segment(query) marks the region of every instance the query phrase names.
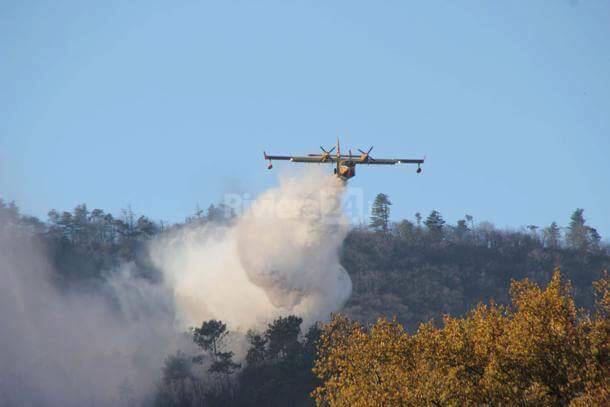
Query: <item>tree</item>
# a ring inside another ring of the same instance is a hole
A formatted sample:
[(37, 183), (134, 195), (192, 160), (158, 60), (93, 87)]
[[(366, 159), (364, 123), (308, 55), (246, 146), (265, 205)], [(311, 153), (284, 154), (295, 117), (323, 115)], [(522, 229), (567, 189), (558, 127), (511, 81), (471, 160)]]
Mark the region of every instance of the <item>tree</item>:
[(190, 358), (179, 350), (176, 354), (170, 355), (165, 359), (162, 371), (163, 374), (162, 381), (159, 385), (155, 399), (154, 405), (161, 407), (171, 406), (172, 407), (189, 406), (193, 404), (195, 396), (193, 389), (194, 376), (192, 372), (192, 364)]
[(296, 356), (294, 353), (300, 349), (300, 345), (298, 338), (301, 332), (300, 327), (302, 322), (302, 318), (292, 315), (285, 317), (280, 317), (269, 324), (265, 334), (265, 338), (268, 344), (268, 354), (270, 358), (278, 360), (285, 360), (292, 356)]
[(430, 235), (436, 240), (442, 239), (443, 235), (443, 229), (445, 222), (441, 215), (437, 210), (433, 210), (427, 218), (424, 223), (426, 226)]
[(54, 226), (58, 226), (60, 220), (60, 216), (58, 212), (54, 209), (53, 209), (48, 212), (48, 221), (51, 225), (52, 227)]
[(312, 394), (319, 406), (379, 405), (607, 405), (610, 400), (609, 381), (610, 323), (607, 317), (610, 306), (610, 280), (606, 274), (596, 285), (598, 310), (594, 315), (580, 315), (574, 304), (569, 283), (562, 282), (560, 272), (556, 270), (549, 284), (543, 289), (527, 279), (511, 284), (512, 305), (503, 307), (492, 302), (487, 305), (480, 304), (463, 318), (444, 317), (442, 326), (431, 323), (423, 324), (412, 336), (395, 320), (380, 319), (368, 329), (342, 316), (333, 316), (330, 323), (324, 326), (314, 371), (323, 382)]
[(463, 241), (466, 237), (468, 233), (470, 230), (467, 225), (466, 220), (462, 219), (458, 220), (458, 221), (454, 230), (455, 231), (455, 235), (458, 241)]
[(233, 373), (237, 369), (239, 369), (241, 365), (233, 361), (233, 355), (234, 355), (232, 351), (227, 351), (225, 352), (218, 352), (214, 355), (215, 359), (209, 369), (210, 372), (215, 373), (221, 374), (227, 376)]
[(144, 216), (140, 216), (136, 223), (137, 236), (140, 236), (146, 239), (153, 237), (154, 235), (158, 233), (158, 226), (152, 221), (148, 218)]
[(535, 238), (537, 238), (537, 231), (539, 227), (537, 225), (529, 224), (531, 225), (527, 225), (527, 229), (530, 231), (531, 235)]
[(117, 237), (116, 222), (112, 214), (108, 213), (108, 214), (104, 215), (102, 223), (103, 227), (104, 235), (104, 241), (111, 245), (116, 243)]
[(69, 212), (63, 211), (58, 221), (58, 225), (62, 233), (63, 237), (68, 240), (73, 242), (74, 236), (74, 224), (72, 214)]
[(390, 212), (390, 207), (392, 204), (387, 194), (379, 193), (376, 197), (373, 203), (371, 214), (370, 226), (374, 229), (382, 231), (387, 232), (389, 224)]
[(235, 215), (233, 209), (223, 203), (216, 205), (216, 206), (212, 204), (208, 207), (207, 212), (206, 220), (209, 222), (219, 223), (220, 224), (224, 224), (230, 221)]
[(177, 353), (169, 356), (165, 360), (163, 370), (163, 382), (166, 384), (186, 379), (192, 377), (191, 366), (191, 361), (183, 352), (179, 351)]
[(550, 226), (549, 226), (543, 230), (543, 236), (545, 245), (549, 248), (554, 249), (558, 249), (560, 246), (561, 237), (561, 233), (559, 228), (556, 222), (552, 222)]
[(256, 367), (261, 365), (265, 362), (266, 356), (266, 351), (267, 339), (263, 336), (259, 334), (252, 330), (249, 330), (246, 335), (246, 337), (250, 345), (246, 355), (246, 363), (248, 367)]
[[(233, 373), (240, 365), (232, 361), (233, 352), (229, 351), (222, 351), (223, 347), (223, 342), (228, 334), (225, 324), (218, 320), (210, 320), (202, 323), (201, 327), (192, 329), (194, 343), (198, 345), (201, 349), (210, 353), (212, 357), (212, 363), (208, 370), (211, 372), (226, 375)], [(198, 363), (202, 363), (204, 359), (203, 354), (194, 358), (194, 362)]]
[(316, 352), (316, 345), (320, 332), (319, 327), (314, 324), (300, 340), (302, 318), (294, 316), (280, 317), (268, 324), (267, 328), (263, 334), (259, 334), (253, 331), (249, 331), (246, 336), (250, 345), (246, 357), (246, 366), (239, 372), (239, 389), (237, 397), (237, 405), (299, 406), (310, 404), (309, 394), (318, 383), (312, 371), (313, 363)]
[(206, 351), (210, 351), (213, 353), (217, 353), (224, 339), (228, 333), (226, 326), (222, 321), (212, 319), (208, 321), (204, 321), (201, 327), (193, 329), (193, 341), (201, 348)]
[(195, 213), (191, 216), (190, 216), (185, 219), (185, 223), (190, 224), (196, 224), (201, 225), (205, 223), (206, 219), (204, 212), (200, 207), (198, 203), (195, 209)]
[(78, 205), (74, 208), (72, 217), (73, 227), (73, 238), (76, 243), (82, 244), (86, 243), (88, 237), (89, 231), (89, 212), (85, 203)]
[(587, 227), (585, 224), (585, 220), (583, 215), (584, 209), (577, 208), (571, 216), (571, 220), (566, 237), (566, 242), (570, 248), (582, 251), (587, 249), (589, 245), (589, 235)]
[(313, 361), (314, 363), (318, 344), (322, 333), (321, 323), (318, 322), (310, 327), (305, 336), (305, 340), (303, 346), (304, 354), (307, 364), (311, 364), (313, 367)]
[(422, 216), (420, 212), (416, 212), (415, 215), (417, 227), (420, 228), (421, 226), (422, 220)]
[(20, 217), (19, 208), (13, 200), (7, 204), (0, 197), (0, 223), (7, 225), (16, 225), (18, 222)]
[(47, 231), (47, 225), (34, 216), (22, 215), (20, 220), (20, 224), (23, 229), (27, 231), (31, 235), (41, 235)]
[(470, 224), (471, 230), (474, 230), (474, 219), (472, 215), (466, 214), (465, 217), (466, 222), (468, 222)]
[(600, 248), (601, 237), (597, 230), (598, 229), (596, 229), (592, 227), (587, 227), (589, 237), (590, 247), (593, 251), (598, 251)]
[(414, 224), (407, 220), (401, 220), (396, 226), (396, 230), (399, 236), (405, 241), (409, 243), (413, 243), (417, 237), (416, 229)]

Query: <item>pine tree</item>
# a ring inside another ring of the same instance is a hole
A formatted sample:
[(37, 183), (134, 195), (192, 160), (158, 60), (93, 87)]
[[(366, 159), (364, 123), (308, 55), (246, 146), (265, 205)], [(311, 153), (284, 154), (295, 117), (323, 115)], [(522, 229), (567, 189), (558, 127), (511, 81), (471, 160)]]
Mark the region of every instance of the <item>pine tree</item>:
[(463, 241), (467, 235), (469, 231), (469, 229), (467, 225), (466, 220), (462, 219), (460, 220), (458, 220), (458, 221), (455, 228), (455, 234), (456, 238), (460, 241)]
[(552, 222), (551, 225), (543, 230), (543, 234), (546, 246), (552, 249), (557, 249), (560, 247), (561, 233), (559, 228), (556, 222)]
[(420, 213), (418, 211), (415, 215), (417, 226), (419, 228), (421, 227), (422, 217)]
[(579, 208), (574, 211), (571, 217), (571, 221), (566, 236), (566, 241), (569, 247), (578, 250), (586, 250), (589, 245), (589, 232), (588, 228), (585, 224), (585, 220), (583, 215), (584, 209)]
[(301, 333), (300, 327), (303, 320), (299, 317), (292, 315), (285, 317), (280, 317), (269, 324), (265, 332), (264, 337), (268, 345), (267, 350), (267, 354), (271, 360), (282, 361), (286, 361), (292, 357), (295, 357), (301, 345), (298, 340)]
[[(228, 376), (241, 366), (233, 361), (233, 352), (229, 351), (224, 352), (222, 351), (224, 339), (228, 334), (225, 323), (218, 320), (210, 320), (202, 323), (202, 327), (193, 329), (193, 340), (201, 349), (210, 353), (212, 357), (212, 363), (208, 370), (213, 373), (216, 373)], [(204, 359), (203, 354), (194, 358), (193, 361), (200, 364)]]
[(388, 230), (390, 213), (390, 205), (393, 205), (389, 199), (388, 195), (380, 193), (376, 196), (372, 208), (370, 226), (372, 228), (386, 232)]
[(246, 337), (250, 345), (245, 359), (248, 367), (257, 367), (265, 361), (267, 340), (264, 336), (250, 329), (247, 333)]
[(441, 239), (443, 235), (443, 229), (445, 222), (441, 215), (437, 210), (433, 210), (427, 218), (424, 223), (428, 229), (431, 236), (436, 239)]
[(411, 222), (407, 220), (401, 220), (396, 226), (396, 230), (401, 238), (407, 242), (412, 243), (416, 240), (417, 236), (416, 229), (415, 225)]
[(596, 229), (592, 227), (587, 227), (588, 232), (590, 240), (590, 248), (594, 251), (598, 251), (600, 248), (601, 237), (597, 230), (598, 229)]
[(474, 219), (472, 215), (466, 214), (465, 217), (466, 223), (467, 221), (470, 225), (471, 230), (474, 230)]

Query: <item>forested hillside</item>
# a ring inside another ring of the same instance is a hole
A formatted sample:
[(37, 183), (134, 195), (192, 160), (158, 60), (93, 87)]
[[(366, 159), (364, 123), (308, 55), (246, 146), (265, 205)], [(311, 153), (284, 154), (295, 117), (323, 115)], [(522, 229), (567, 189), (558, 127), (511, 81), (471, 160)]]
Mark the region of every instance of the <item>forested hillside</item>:
[[(497, 229), (489, 222), (477, 222), (468, 215), (454, 225), (446, 223), (441, 214), (435, 210), (426, 217), (416, 214), (413, 220), (390, 221), (390, 198), (381, 194), (375, 202), (370, 225), (353, 227), (342, 246), (341, 259), (353, 282), (352, 296), (342, 311), (347, 317), (364, 325), (386, 317), (404, 325), (407, 332), (414, 333), (422, 322), (432, 321), (428, 329), (440, 325), (443, 315), (462, 317), (479, 303), (493, 299), (500, 304), (510, 304), (509, 288), (511, 281), (525, 279), (543, 285), (551, 281), (554, 269), (560, 267), (564, 278), (572, 281), (571, 292), (561, 295), (573, 295), (577, 306), (592, 309), (594, 304), (593, 282), (601, 278), (604, 270), (610, 269), (610, 249), (594, 228), (586, 223), (582, 209), (576, 209), (563, 229), (555, 223), (544, 227), (529, 225), (520, 230)], [(194, 354), (179, 352), (167, 357), (156, 394), (151, 396), (150, 403), (181, 406), (202, 403), (209, 405), (307, 405), (314, 401), (308, 394), (323, 383), (312, 372), (316, 355), (316, 344), (322, 330), (316, 325), (302, 333), (300, 318), (287, 315), (272, 322), (261, 332), (250, 331), (247, 336), (247, 352), (244, 360), (237, 360), (224, 341), (230, 329), (220, 321), (203, 321), (186, 334), (199, 353)], [(46, 220), (21, 214), (16, 204), (0, 201), (0, 224), (7, 235), (24, 236), (42, 247), (51, 266), (53, 283), (61, 290), (97, 290), (122, 264), (129, 263), (138, 278), (157, 284), (162, 277), (148, 257), (147, 244), (152, 238), (176, 229), (209, 223), (230, 223), (234, 219), (230, 210), (222, 205), (210, 206), (206, 212), (199, 210), (182, 223), (170, 225), (152, 220), (127, 209), (117, 216), (81, 205), (68, 212), (50, 211)], [(332, 373), (318, 367), (320, 378)], [(329, 395), (318, 393), (325, 400)]]
[(603, 244), (596, 230), (586, 224), (582, 209), (577, 209), (572, 215), (567, 227), (562, 229), (555, 223), (545, 227), (530, 225), (522, 230), (499, 230), (488, 222), (475, 223), (472, 217), (468, 215), (454, 225), (447, 225), (439, 212), (433, 211), (425, 220), (417, 213), (414, 221), (404, 220), (390, 225), (373, 217), (370, 227), (355, 228), (349, 234), (344, 244), (342, 260), (352, 279), (354, 286), (353, 294), (344, 311), (353, 318), (366, 322), (373, 322), (381, 315), (390, 318), (394, 315), (411, 330), (421, 323), (445, 314), (461, 315), (478, 303), (492, 298), (501, 303), (507, 303), (509, 299), (507, 289), (511, 280), (527, 278), (539, 283), (549, 282), (554, 267), (561, 267), (564, 276), (572, 281), (576, 303), (580, 306), (591, 307), (593, 303), (592, 282), (600, 277), (602, 271), (610, 267), (609, 247)]
[[(529, 225), (520, 230), (499, 229), (486, 221), (477, 223), (469, 214), (454, 225), (446, 223), (441, 214), (434, 210), (425, 220), (418, 212), (413, 220), (389, 221), (389, 205), (380, 203), (386, 213), (379, 218), (380, 208), (374, 208), (370, 226), (353, 227), (345, 240), (341, 258), (354, 283), (353, 296), (344, 311), (363, 321), (373, 321), (380, 315), (396, 315), (409, 326), (443, 313), (460, 314), (479, 301), (493, 298), (503, 303), (508, 300), (506, 288), (511, 279), (529, 278), (540, 283), (549, 281), (553, 268), (561, 266), (564, 275), (573, 282), (577, 305), (590, 307), (592, 303), (591, 283), (610, 265), (610, 245), (604, 242), (595, 228), (587, 224), (582, 209), (575, 210), (564, 228), (554, 222), (546, 227)], [(21, 214), (16, 204), (0, 201), (0, 220), (43, 243), (52, 262), (60, 284), (90, 283), (103, 278), (104, 274), (124, 262), (135, 262), (142, 277), (153, 279), (159, 277), (147, 258), (146, 244), (152, 237), (177, 228), (206, 223), (231, 223), (233, 213), (222, 205), (210, 205), (207, 211), (198, 210), (181, 223), (171, 224), (156, 222), (144, 215), (135, 214), (129, 207), (116, 216), (98, 209), (89, 210), (86, 204), (79, 205), (71, 211), (50, 210), (47, 220)]]

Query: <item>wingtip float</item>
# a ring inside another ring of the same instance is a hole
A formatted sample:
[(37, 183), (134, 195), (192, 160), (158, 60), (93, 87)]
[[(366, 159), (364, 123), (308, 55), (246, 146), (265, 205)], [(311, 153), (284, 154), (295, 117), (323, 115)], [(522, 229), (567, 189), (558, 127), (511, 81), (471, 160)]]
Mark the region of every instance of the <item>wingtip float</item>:
[[(425, 162), (425, 157), (422, 159), (407, 159), (403, 158), (393, 159), (385, 159), (373, 158), (370, 154), (373, 148), (372, 145), (366, 152), (358, 148), (359, 155), (353, 155), (350, 149), (347, 155), (341, 153), (339, 140), (337, 140), (337, 144), (328, 151), (323, 146), (319, 146), (323, 153), (313, 153), (306, 156), (291, 156), (269, 155), (264, 151), (264, 159), (268, 161), (267, 169), (271, 170), (273, 166), (272, 160), (282, 160), (300, 163), (317, 164), (324, 163), (335, 164), (334, 173), (337, 177), (344, 181), (348, 180), (356, 175), (355, 169), (357, 165), (384, 165), (407, 164), (417, 164), (417, 174), (422, 172), (421, 165)], [(332, 153), (336, 150), (335, 154)]]

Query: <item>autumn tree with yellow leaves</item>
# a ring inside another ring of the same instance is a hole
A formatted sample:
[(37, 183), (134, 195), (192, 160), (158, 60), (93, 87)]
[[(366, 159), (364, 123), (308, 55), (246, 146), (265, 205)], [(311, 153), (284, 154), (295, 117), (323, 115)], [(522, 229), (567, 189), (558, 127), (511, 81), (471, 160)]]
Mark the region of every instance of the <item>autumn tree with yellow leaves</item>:
[(444, 317), (440, 328), (431, 322), (421, 325), (415, 335), (408, 334), (398, 322), (382, 319), (367, 328), (336, 314), (324, 328), (320, 340), (314, 371), (323, 383), (311, 393), (318, 405), (341, 406), (410, 406), (515, 405), (566, 405), (581, 406), (610, 405), (610, 279), (607, 273), (595, 284), (597, 309), (590, 313), (575, 308), (570, 284), (561, 280), (560, 270), (556, 270), (549, 284), (543, 289), (527, 280), (511, 283), (511, 305), (481, 304), (463, 318)]

